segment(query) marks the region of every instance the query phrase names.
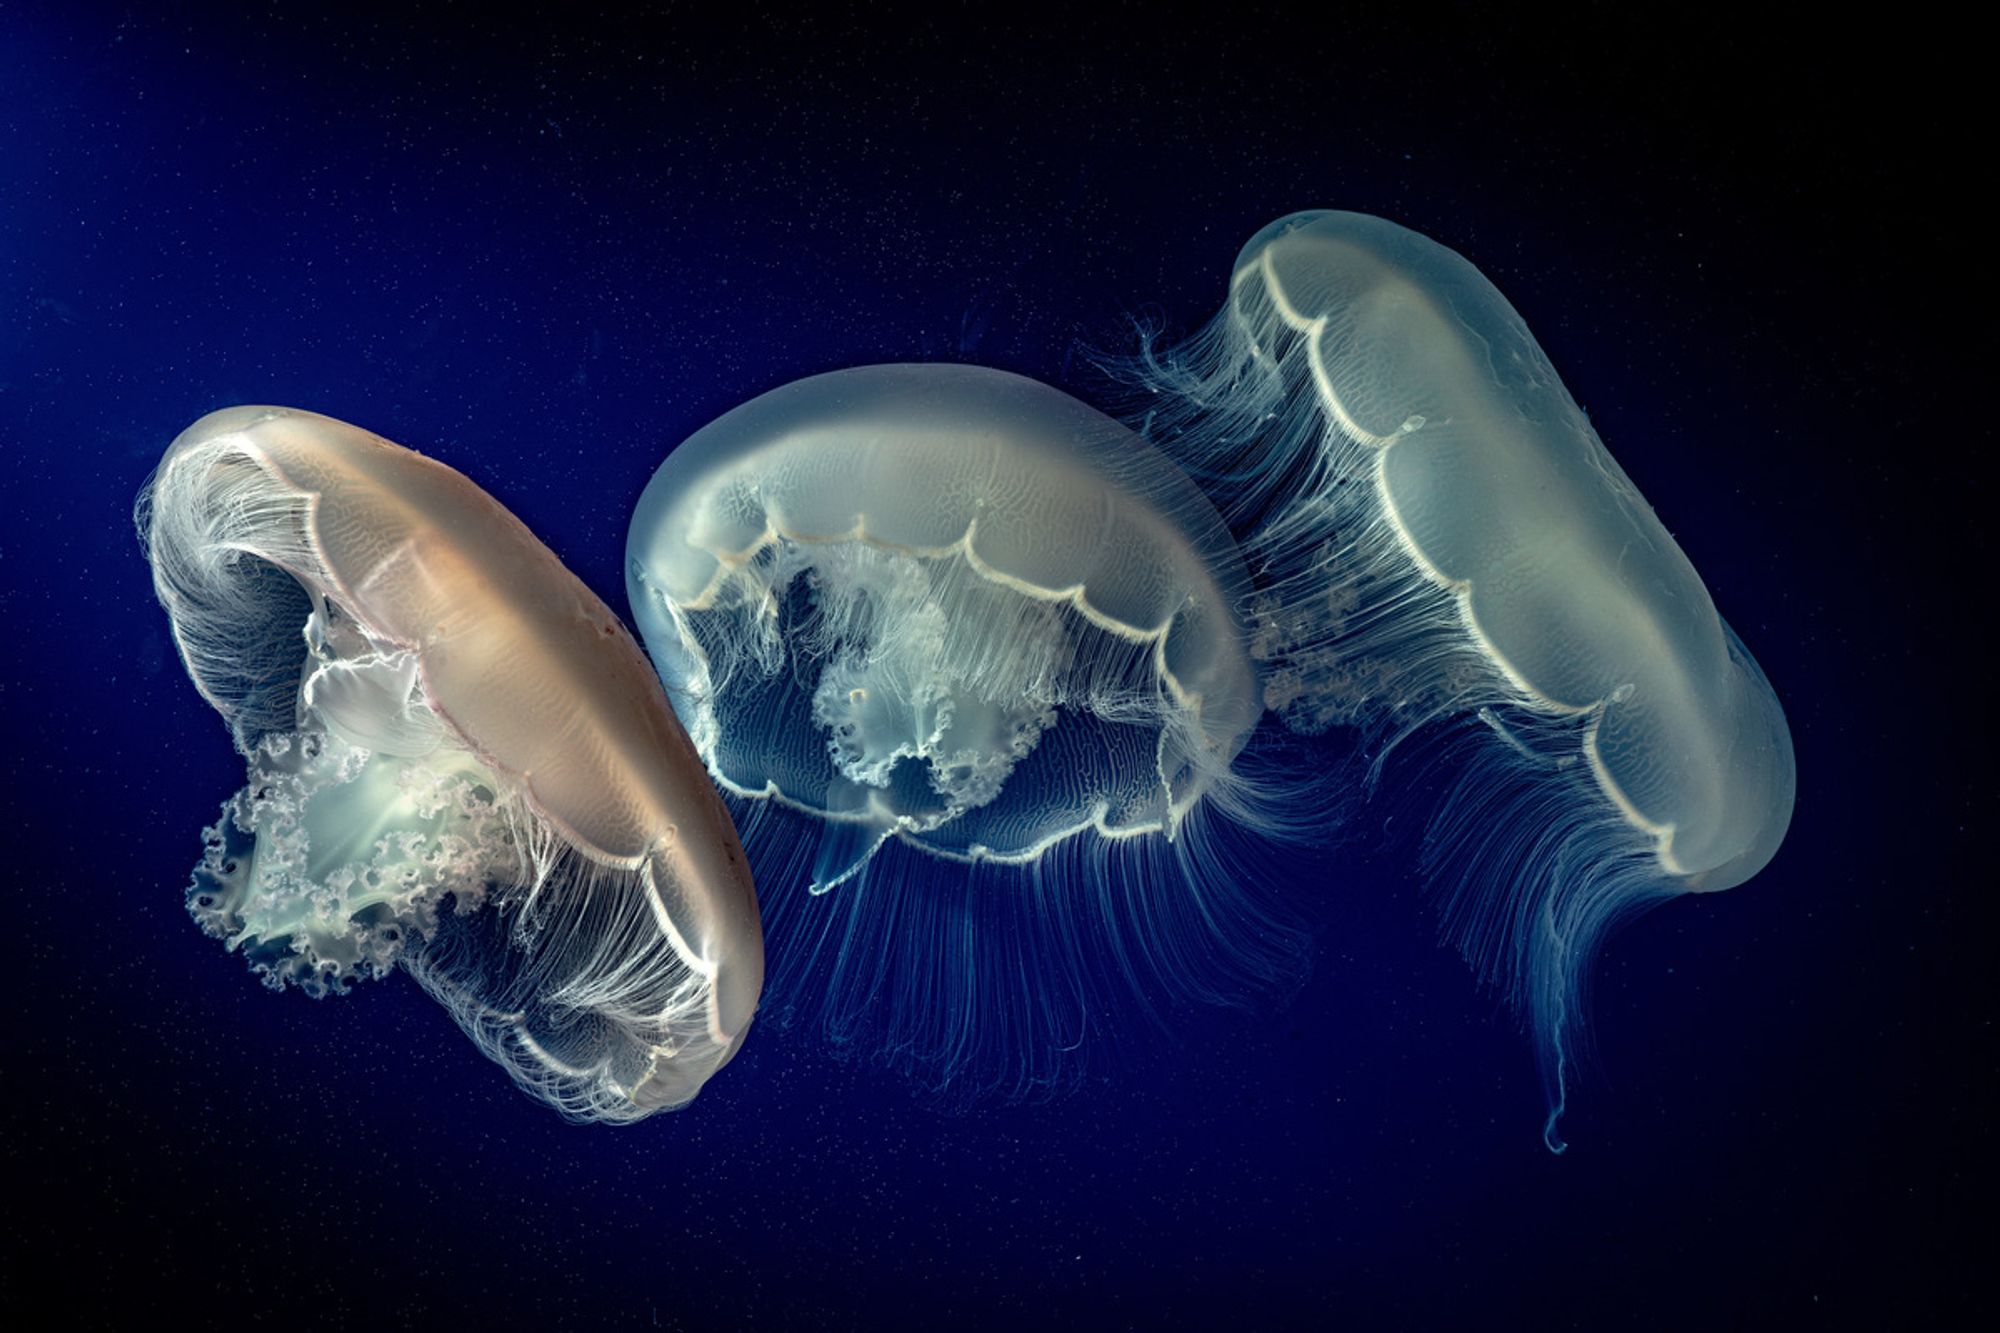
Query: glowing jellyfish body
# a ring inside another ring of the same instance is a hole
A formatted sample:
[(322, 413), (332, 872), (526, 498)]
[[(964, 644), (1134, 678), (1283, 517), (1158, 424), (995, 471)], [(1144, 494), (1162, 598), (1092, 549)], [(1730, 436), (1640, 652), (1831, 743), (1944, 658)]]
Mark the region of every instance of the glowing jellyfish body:
[(245, 952), (275, 987), (294, 982), (319, 995), (403, 964), (522, 1085), (574, 1117), (623, 1121), (687, 1102), (739, 1047), (758, 1001), (764, 968), (756, 899), (740, 844), (642, 654), (613, 614), (503, 507), (455, 471), (354, 427), (304, 411), (244, 406), (207, 415), (175, 440), (139, 501), (138, 520), (181, 655), (197, 687), (227, 720), (252, 776), (213, 830), (189, 900), (203, 926)]
[[(896, 1061), (940, 1084), (1043, 1083), (1096, 1020), (1107, 973), (1149, 990), (1220, 999), (1281, 969), (1297, 938), (1258, 907), (1238, 877), (1216, 863), (1214, 806), (1253, 820), (1231, 766), (1262, 710), (1238, 614), (1248, 586), (1234, 545), (1212, 507), (1176, 468), (1124, 427), (1047, 386), (1005, 373), (964, 366), (873, 366), (800, 380), (733, 410), (676, 448), (649, 483), (633, 519), (626, 568), (634, 616), (703, 760), (740, 806), (776, 933), (788, 935), (775, 988), (792, 1007), (820, 1011), (838, 1036), (873, 1036)], [(816, 847), (811, 866), (784, 859), (800, 843)], [(821, 898), (787, 897), (809, 881)]]
[(1189, 345), (1143, 363), (1141, 377), (1155, 393), (1145, 432), (1207, 483), (1260, 570), (1260, 634), (1268, 703), (1301, 731), (1359, 724), (1390, 745), (1429, 722), (1473, 717), (1481, 743), (1460, 754), (1460, 784), (1433, 826), (1432, 861), (1450, 896), (1449, 923), (1466, 953), (1522, 1003), (1540, 1031), (1552, 1096), (1551, 1147), (1586, 963), (1605, 926), (1635, 907), (1678, 892), (1726, 889), (1751, 877), (1773, 857), (1790, 819), (1795, 779), (1789, 733), (1773, 690), (1718, 612), (1698, 575), (1606, 449), (1509, 303), (1467, 260), (1420, 235), (1368, 215), (1313, 211), (1272, 223), (1241, 251), (1224, 312)]

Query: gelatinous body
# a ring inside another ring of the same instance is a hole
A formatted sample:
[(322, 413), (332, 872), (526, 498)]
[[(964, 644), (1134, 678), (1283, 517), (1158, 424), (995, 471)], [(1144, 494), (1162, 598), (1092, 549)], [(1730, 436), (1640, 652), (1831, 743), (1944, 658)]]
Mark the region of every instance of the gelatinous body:
[(1461, 782), (1434, 825), (1432, 859), (1450, 897), (1450, 923), (1463, 948), (1522, 1002), (1540, 1029), (1557, 1114), (1584, 967), (1604, 927), (1634, 907), (1673, 893), (1729, 888), (1755, 875), (1778, 849), (1795, 795), (1790, 735), (1772, 688), (1717, 612), (1701, 579), (1603, 445), (1513, 308), (1469, 262), (1427, 238), (1372, 216), (1317, 211), (1284, 218), (1259, 232), (1238, 256), (1227, 307), (1203, 335), (1139, 368), (1150, 392), (1141, 429), (1199, 479), (1227, 514), (1260, 578), (1258, 643), (1268, 704), (1301, 731), (1356, 725), (1376, 735), (1378, 753), (1431, 722), (1472, 718), (1479, 745), (1454, 755)]
[(245, 952), (271, 983), (323, 993), (402, 964), (525, 1086), (573, 1116), (624, 1121), (687, 1102), (740, 1046), (762, 990), (762, 939), (749, 869), (730, 823), (638, 647), (608, 609), (496, 501), (454, 470), (344, 423), (297, 410), (243, 406), (207, 415), (175, 440), (138, 503), (139, 524), (188, 674), (228, 722), (252, 776), (213, 830), (189, 902), (203, 926)]
[[(1233, 543), (1211, 506), (1175, 467), (1119, 424), (1050, 388), (1014, 375), (963, 366), (875, 366), (814, 377), (763, 395), (708, 426), (671, 453), (641, 497), (627, 550), (633, 616), (711, 773), (742, 807), (774, 919), (803, 917), (780, 972), (802, 968), (789, 1001), (817, 989), (838, 1032), (872, 1010), (888, 1049), (941, 1080), (1041, 1081), (1052, 1052), (1076, 1043), (1091, 1021), (1092, 972), (1164, 973), (1179, 993), (1234, 992), (1233, 976), (1266, 976), (1294, 943), (1213, 860), (1206, 806), (1255, 822), (1232, 764), (1262, 711), (1238, 613), (1248, 585)], [(812, 866), (765, 872), (764, 861), (796, 843), (807, 826), (818, 847)], [(817, 906), (783, 902), (788, 881), (843, 889)], [(941, 875), (940, 860), (973, 868)]]

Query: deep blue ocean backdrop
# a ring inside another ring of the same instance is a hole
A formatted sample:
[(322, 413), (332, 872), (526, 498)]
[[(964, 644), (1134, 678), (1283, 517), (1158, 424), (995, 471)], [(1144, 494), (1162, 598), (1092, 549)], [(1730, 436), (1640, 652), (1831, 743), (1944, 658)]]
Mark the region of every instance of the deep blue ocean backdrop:
[[(1993, 1313), (1989, 1256), (1974, 1243), (1993, 1188), (1992, 751), (1990, 369), (1974, 369), (1976, 317), (1993, 294), (1954, 181), (1980, 172), (1959, 35), (1898, 16), (1857, 33), (1706, 26), (1684, 14), (1498, 18), (1480, 9), (1216, 15), (1189, 27), (1139, 5), (1037, 24), (990, 7), (771, 18), (560, 10), (530, 22), (466, 3), (313, 14), (305, 7), (0, 3), (0, 693), (6, 809), (4, 1299), (8, 1323), (468, 1327), (1912, 1327)], [(1284, 1006), (1194, 1015), (1065, 1098), (944, 1113), (805, 1030), (764, 1027), (691, 1109), (628, 1129), (576, 1128), (518, 1093), (405, 977), (324, 1002), (266, 991), (182, 909), (200, 837), (244, 767), (179, 666), (129, 518), (133, 497), (173, 435), (207, 410), (244, 401), (298, 405), (365, 425), (458, 467), (505, 502), (618, 611), (626, 518), (670, 446), (750, 396), (809, 373), (886, 360), (979, 361), (1107, 401), (1092, 353), (1131, 351), (1141, 321), (1187, 333), (1217, 310), (1236, 248), (1264, 222), (1307, 206), (1378, 212), (1462, 251), (1508, 295), (1765, 668), (1787, 707), (1799, 758), (1798, 815), (1777, 861), (1741, 890), (1672, 903), (1612, 939), (1594, 989), (1599, 1062), (1573, 1090), (1564, 1158), (1545, 1152), (1531, 1045), (1438, 937), (1408, 836), (1363, 823), (1283, 872), (1321, 916), (1311, 980)]]

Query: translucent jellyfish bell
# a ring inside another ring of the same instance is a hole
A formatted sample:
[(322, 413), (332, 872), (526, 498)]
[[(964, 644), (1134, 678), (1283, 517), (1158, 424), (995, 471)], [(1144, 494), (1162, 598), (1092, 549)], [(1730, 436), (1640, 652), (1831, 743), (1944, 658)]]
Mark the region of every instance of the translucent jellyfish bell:
[(224, 808), (189, 896), (203, 926), (246, 954), (272, 985), (323, 994), (404, 965), (524, 1087), (576, 1118), (628, 1120), (687, 1102), (741, 1045), (762, 989), (762, 937), (749, 869), (730, 823), (639, 649), (614, 615), (503, 507), (457, 472), (359, 429), (314, 413), (243, 406), (205, 416), (176, 439), (138, 501), (137, 518), (183, 660), (198, 689), (223, 715), (251, 767), (250, 783)]
[[(943, 1082), (970, 1071), (983, 1082), (1044, 1079), (1051, 1053), (1078, 1042), (1090, 1021), (1095, 972), (1162, 973), (1179, 994), (1236, 993), (1236, 979), (1267, 978), (1297, 939), (1259, 910), (1218, 857), (1205, 807), (1257, 822), (1233, 763), (1262, 711), (1238, 613), (1248, 585), (1236, 550), (1214, 509), (1173, 465), (1116, 422), (1044, 385), (1009, 374), (965, 366), (875, 366), (807, 378), (729, 412), (673, 451), (646, 488), (632, 522), (627, 569), (633, 616), (713, 777), (744, 806), (746, 838), (774, 917), (803, 916), (782, 965), (797, 981), (775, 986), (797, 1003), (815, 986), (837, 1033), (874, 1021), (891, 1053)], [(809, 881), (817, 892), (845, 886), (821, 909), (782, 902), (787, 883)], [(817, 844), (811, 865), (765, 871), (805, 836)]]
[(1674, 893), (1726, 889), (1755, 875), (1775, 854), (1789, 822), (1796, 783), (1789, 733), (1775, 694), (1660, 521), (1603, 446), (1516, 312), (1471, 263), (1427, 238), (1372, 216), (1311, 211), (1275, 221), (1242, 249), (1224, 312), (1189, 345), (1141, 361), (1148, 436), (1207, 484), (1261, 571), (1259, 644), (1269, 662), (1266, 701), (1300, 731), (1358, 724), (1378, 737), (1377, 757), (1428, 722), (1473, 718), (1477, 745), (1453, 752), (1460, 781), (1432, 828), (1431, 861), (1450, 896), (1449, 923), (1466, 953), (1521, 1001), (1540, 1032), (1552, 1092), (1551, 1147), (1586, 965), (1604, 928), (1636, 907)]

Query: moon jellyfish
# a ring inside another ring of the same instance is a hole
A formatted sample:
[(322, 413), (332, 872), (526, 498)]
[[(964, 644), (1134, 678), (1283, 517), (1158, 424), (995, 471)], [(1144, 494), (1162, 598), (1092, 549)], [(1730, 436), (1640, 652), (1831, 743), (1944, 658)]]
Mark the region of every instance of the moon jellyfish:
[(762, 938), (749, 868), (724, 810), (639, 649), (614, 615), (503, 507), (458, 472), (354, 427), (304, 411), (240, 406), (203, 417), (175, 440), (137, 503), (137, 519), (181, 656), (198, 690), (227, 720), (250, 777), (208, 833), (188, 904), (203, 928), (246, 956), (269, 984), (326, 996), (402, 965), (522, 1087), (574, 1118), (624, 1122), (688, 1102), (741, 1045), (762, 989)]
[(1249, 583), (1218, 513), (1177, 468), (1121, 425), (1045, 384), (971, 366), (891, 364), (820, 375), (774, 390), (722, 416), (673, 451), (646, 487), (631, 524), (626, 575), (634, 617), (701, 757), (734, 806), (767, 900), (779, 1003), (941, 1089), (1024, 1091), (1065, 1079), (1115, 993), (1228, 1002), (1294, 968), (1301, 938), (1230, 852), (1235, 833), (1272, 831), (1271, 801), (1232, 767), (1263, 710), (1240, 616)]
[(1265, 703), (1301, 732), (1353, 725), (1373, 737), (1374, 777), (1396, 743), (1418, 732), (1473, 742), (1447, 748), (1455, 778), (1427, 837), (1427, 866), (1445, 894), (1448, 932), (1484, 975), (1504, 988), (1536, 1028), (1551, 1105), (1545, 1138), (1555, 1150), (1589, 958), (1607, 928), (1636, 909), (1676, 893), (1724, 890), (1753, 877), (1776, 853), (1793, 809), (1795, 774), (1788, 729), (1772, 689), (1665, 528), (1602, 444), (1515, 310), (1469, 262), (1436, 242), (1376, 217), (1309, 211), (1262, 229), (1239, 254), (1225, 310), (1187, 346), (1141, 358), (1138, 377), (1152, 393), (1141, 429), (1209, 488), (1261, 574), (1253, 645), (1265, 668)]

